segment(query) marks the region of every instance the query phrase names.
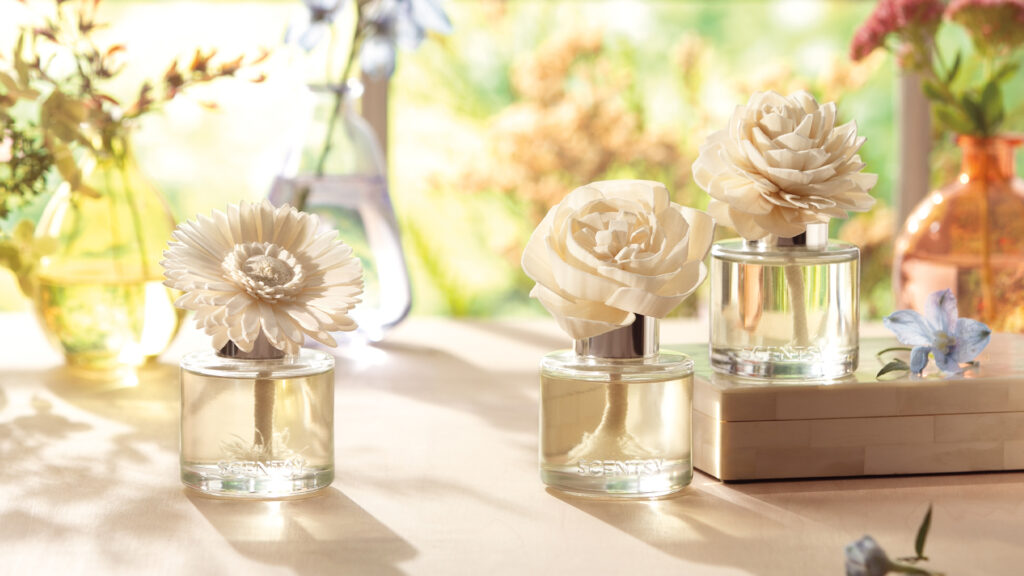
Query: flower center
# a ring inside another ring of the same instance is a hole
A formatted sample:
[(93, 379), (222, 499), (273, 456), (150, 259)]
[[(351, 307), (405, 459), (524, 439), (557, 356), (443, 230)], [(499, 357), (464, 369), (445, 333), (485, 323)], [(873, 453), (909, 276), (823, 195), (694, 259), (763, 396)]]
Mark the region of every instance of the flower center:
[(292, 279), (295, 274), (290, 265), (286, 262), (274, 257), (268, 256), (263, 254), (259, 254), (248, 258), (245, 262), (243, 268), (246, 273), (250, 278), (263, 283), (269, 287), (276, 287), (284, 285)]
[(636, 214), (621, 211), (617, 213), (606, 213), (602, 215), (600, 224), (592, 230), (593, 238), (593, 253), (603, 260), (619, 263), (628, 262), (634, 259), (639, 255), (649, 252), (652, 235), (651, 227)]
[(947, 354), (949, 350), (956, 342), (955, 338), (950, 336), (944, 331), (937, 331), (934, 335), (934, 339), (932, 343), (933, 348), (937, 349), (944, 354)]
[(253, 297), (268, 302), (290, 301), (304, 289), (308, 277), (302, 266), (292, 254), (278, 245), (266, 243), (237, 244), (220, 264), (227, 277)]

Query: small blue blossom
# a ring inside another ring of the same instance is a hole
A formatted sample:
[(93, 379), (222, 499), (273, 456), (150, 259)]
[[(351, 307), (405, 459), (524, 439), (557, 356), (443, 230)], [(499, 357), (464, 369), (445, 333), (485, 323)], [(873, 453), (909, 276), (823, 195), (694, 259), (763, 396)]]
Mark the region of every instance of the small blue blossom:
[(962, 372), (960, 364), (971, 361), (988, 345), (992, 331), (982, 322), (965, 318), (958, 318), (956, 299), (949, 289), (932, 293), (927, 300), (924, 316), (913, 310), (902, 310), (894, 312), (883, 320), (886, 327), (893, 331), (901, 343), (912, 346), (909, 372), (920, 375), (927, 364), (929, 354), (933, 355), (937, 365), (943, 373), (953, 374)]
[(307, 9), (290, 24), (286, 32), (285, 39), (286, 44), (296, 44), (307, 52), (311, 52), (330, 31), (330, 27), (347, 4), (348, 0), (302, 0)]
[(397, 47), (411, 50), (418, 48), (430, 31), (448, 35), (452, 30), (452, 25), (440, 4), (440, 0), (377, 0), (366, 7), (367, 35), (360, 54), (360, 66), (367, 75), (374, 77), (388, 77), (394, 72)]
[(894, 566), (884, 551), (871, 536), (866, 535), (859, 540), (846, 546), (846, 558), (845, 567), (847, 576), (884, 576)]

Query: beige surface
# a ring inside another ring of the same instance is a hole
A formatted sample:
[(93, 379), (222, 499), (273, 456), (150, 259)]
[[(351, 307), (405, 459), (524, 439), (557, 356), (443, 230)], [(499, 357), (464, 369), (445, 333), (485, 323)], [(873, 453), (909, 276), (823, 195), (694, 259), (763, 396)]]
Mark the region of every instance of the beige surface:
[[(282, 503), (244, 503), (209, 500), (186, 493), (177, 481), (177, 354), (205, 345), (191, 330), (135, 387), (120, 388), (70, 377), (27, 315), (0, 316), (0, 574), (516, 574), (815, 574), (842, 574), (843, 545), (868, 532), (895, 555), (911, 553), (915, 528), (930, 501), (936, 507), (927, 554), (948, 574), (1019, 574), (1024, 554), (1024, 473), (1005, 473), (724, 485), (701, 474), (679, 497), (655, 502), (614, 503), (561, 497), (543, 489), (536, 474), (536, 365), (541, 354), (565, 343), (550, 321), (497, 324), (418, 319), (406, 323), (382, 348), (354, 352), (339, 360), (336, 428), (338, 480), (322, 497)], [(663, 333), (666, 342), (700, 341), (706, 331), (692, 324), (672, 324)], [(945, 433), (956, 435), (967, 424), (950, 423)]]

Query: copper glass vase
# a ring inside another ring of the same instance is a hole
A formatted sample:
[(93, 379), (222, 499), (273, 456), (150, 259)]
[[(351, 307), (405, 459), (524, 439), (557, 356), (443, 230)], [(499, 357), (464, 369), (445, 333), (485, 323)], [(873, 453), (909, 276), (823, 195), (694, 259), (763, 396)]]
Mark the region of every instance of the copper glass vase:
[(960, 316), (980, 319), (996, 331), (1024, 332), (1024, 182), (1015, 175), (1014, 150), (1024, 142), (1022, 136), (998, 136), (986, 138), (962, 135), (956, 140), (963, 154), (960, 174), (954, 182), (929, 194), (909, 216), (897, 240), (894, 258), (897, 308), (923, 309), (927, 296), (934, 291), (949, 288), (956, 294)]

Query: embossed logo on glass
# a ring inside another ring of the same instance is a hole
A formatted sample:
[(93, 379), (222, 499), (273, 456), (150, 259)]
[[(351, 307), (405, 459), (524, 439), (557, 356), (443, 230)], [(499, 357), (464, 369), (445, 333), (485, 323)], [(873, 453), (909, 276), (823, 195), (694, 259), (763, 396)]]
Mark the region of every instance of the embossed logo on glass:
[(662, 472), (665, 462), (661, 459), (637, 459), (635, 460), (580, 460), (577, 465), (577, 471), (578, 475), (595, 477), (608, 476), (650, 476)]
[[(237, 435), (232, 435), (228, 439), (221, 442), (221, 452), (226, 457), (218, 462), (218, 468), (225, 477), (251, 477), (255, 475), (262, 475), (270, 477), (287, 478), (299, 476), (305, 471), (306, 462), (300, 452), (293, 451), (287, 446), (290, 433), (286, 430), (273, 434), (271, 443), (250, 442)], [(256, 438), (260, 437), (256, 431)]]

